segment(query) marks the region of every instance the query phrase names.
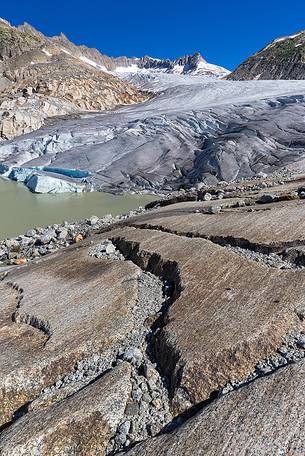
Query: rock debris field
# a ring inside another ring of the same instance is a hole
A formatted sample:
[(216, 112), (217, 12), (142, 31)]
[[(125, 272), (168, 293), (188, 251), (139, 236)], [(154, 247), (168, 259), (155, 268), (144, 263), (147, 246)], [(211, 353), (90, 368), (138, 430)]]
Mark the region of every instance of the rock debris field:
[(0, 456), (99, 455), (230, 456), (275, 455), (303, 456), (305, 452), (305, 217), (305, 176), (292, 175), (276, 179), (249, 180), (233, 184), (221, 184), (195, 191), (176, 193), (166, 199), (120, 217), (91, 218), (74, 224), (69, 223), (34, 229), (17, 238), (4, 240), (0, 243), (0, 431)]

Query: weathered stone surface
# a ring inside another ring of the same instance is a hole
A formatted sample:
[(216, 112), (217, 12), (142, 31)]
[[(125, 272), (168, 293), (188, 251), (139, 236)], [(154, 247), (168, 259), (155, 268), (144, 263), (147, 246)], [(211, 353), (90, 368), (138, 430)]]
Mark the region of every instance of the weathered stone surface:
[(162, 370), (170, 379), (174, 410), (181, 411), (208, 398), (212, 393), (224, 387), (227, 382), (245, 379), (254, 369), (257, 363), (269, 356), (281, 345), (283, 336), (293, 329), (299, 329), (302, 324), (297, 315), (297, 309), (303, 305), (305, 294), (305, 274), (301, 272), (284, 272), (278, 269), (271, 269), (240, 256), (229, 250), (202, 239), (192, 239), (171, 234), (145, 229), (128, 228), (108, 234), (118, 247), (143, 268), (147, 268), (175, 283), (174, 301), (164, 320), (164, 325), (156, 340), (156, 356)]
[(137, 298), (137, 278), (141, 271), (133, 263), (113, 261), (108, 259), (98, 259), (88, 255), (88, 246), (84, 244), (44, 260), (37, 264), (22, 268), (8, 276), (10, 281), (0, 282), (0, 298), (1, 314), (0, 337), (1, 350), (0, 357), (0, 424), (10, 421), (15, 411), (38, 396), (43, 389), (61, 380), (66, 374), (73, 373), (77, 362), (94, 356), (108, 353), (132, 331), (134, 324), (133, 308)]
[[(46, 118), (56, 116), (71, 114), (78, 112), (78, 110), (69, 100), (59, 100), (53, 97), (52, 99), (46, 97), (35, 95), (28, 98), (24, 98), (18, 95), (14, 96), (2, 93), (0, 96), (0, 140), (8, 140), (20, 135), (25, 134), (38, 129), (44, 124)], [(11, 90), (11, 86), (7, 89), (7, 90)]]
[(30, 455), (51, 456), (63, 456), (69, 454), (88, 456), (103, 455), (109, 440), (113, 436), (120, 421), (122, 419), (131, 388), (130, 377), (130, 365), (123, 363), (87, 387), (63, 401), (45, 409), (31, 412), (20, 419), (7, 430), (3, 432), (0, 438), (0, 455), (5, 456), (26, 456)]
[(169, 434), (158, 437), (136, 446), (133, 450), (126, 452), (128, 456), (241, 456), (278, 456), (282, 455), (303, 456), (305, 452), (305, 434), (304, 430), (305, 412), (305, 362), (301, 362), (295, 365), (287, 367), (266, 378), (258, 380), (254, 383), (222, 398), (214, 402), (180, 428)]
[[(285, 203), (274, 203), (270, 205), (257, 205), (252, 213), (246, 209), (227, 211), (216, 214), (202, 214), (198, 213), (186, 214), (186, 202), (179, 215), (179, 205), (162, 209), (162, 214), (158, 215), (158, 211), (146, 215), (135, 221), (135, 225), (162, 229), (174, 232), (207, 238), (219, 242), (224, 241), (243, 246), (252, 245), (259, 250), (280, 250), (284, 247), (296, 245), (305, 241), (305, 221), (304, 217), (305, 203), (302, 199)], [(196, 207), (203, 207), (199, 202)]]

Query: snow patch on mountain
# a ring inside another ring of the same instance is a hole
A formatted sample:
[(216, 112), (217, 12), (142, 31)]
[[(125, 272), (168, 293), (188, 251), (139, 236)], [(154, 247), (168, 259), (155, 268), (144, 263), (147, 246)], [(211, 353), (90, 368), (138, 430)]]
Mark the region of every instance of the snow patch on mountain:
[[(304, 35), (304, 31), (302, 31), (300, 32), (292, 35), (276, 38), (278, 39), (275, 39), (262, 50), (265, 50), (275, 46), (278, 43), (284, 42), (288, 40), (293, 40), (301, 35)], [(302, 43), (298, 44), (296, 42), (296, 47), (297, 47), (303, 44)]]
[(107, 71), (106, 67), (98, 64), (92, 60), (84, 56), (80, 56), (80, 60), (81, 60), (85, 63), (89, 65), (94, 67), (95, 68), (100, 70), (103, 71), (107, 72)]
[(198, 51), (197, 53), (172, 60), (166, 59), (159, 59), (148, 57), (127, 59), (125, 66), (121, 64), (113, 68), (113, 73), (121, 76), (126, 74), (137, 73), (141, 72), (144, 76), (149, 74), (154, 75), (162, 73), (182, 75), (199, 75), (217, 78), (222, 78), (226, 76), (230, 73), (227, 69), (217, 65), (208, 63), (201, 55)]
[(120, 74), (121, 73), (136, 73), (140, 71), (140, 68), (135, 64), (125, 67), (123, 66), (116, 67), (114, 73)]
[(43, 47), (42, 52), (49, 57), (52, 57), (52, 54), (49, 52), (44, 48)]

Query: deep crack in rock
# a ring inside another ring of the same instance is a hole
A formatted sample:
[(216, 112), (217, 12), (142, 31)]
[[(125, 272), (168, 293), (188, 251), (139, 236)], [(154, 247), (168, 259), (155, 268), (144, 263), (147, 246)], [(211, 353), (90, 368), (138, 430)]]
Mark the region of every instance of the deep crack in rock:
[(50, 338), (52, 334), (52, 331), (49, 322), (46, 322), (34, 315), (24, 314), (20, 312), (22, 301), (24, 297), (23, 290), (17, 283), (7, 282), (8, 285), (18, 292), (17, 299), (16, 309), (12, 315), (12, 321), (18, 324), (23, 323), (33, 327), (41, 331)]
[[(229, 383), (223, 388), (210, 394), (210, 398), (196, 404), (192, 404), (189, 400), (190, 406), (186, 408), (184, 412), (176, 416), (164, 426), (160, 433), (167, 433), (179, 426), (202, 410), (209, 404), (223, 395), (247, 385), (259, 378), (268, 375), (289, 364), (297, 362), (305, 357), (305, 337), (304, 332), (293, 331), (283, 337), (283, 343), (275, 352), (272, 356), (259, 362), (252, 373), (246, 378), (237, 380)], [(148, 270), (162, 278), (171, 278), (171, 291), (169, 300), (171, 304), (178, 297), (183, 287), (180, 280), (178, 264), (169, 262), (164, 262), (160, 256), (154, 253), (150, 254), (144, 251), (141, 251), (137, 242), (129, 241), (123, 238), (114, 238), (112, 241), (125, 257), (129, 259), (146, 271)], [(284, 263), (280, 258), (273, 254), (271, 259), (269, 255), (259, 254), (259, 259), (253, 258), (249, 258), (255, 261), (260, 261), (269, 267), (274, 267), (283, 268), (284, 264), (288, 268), (293, 268), (293, 266)], [(154, 343), (150, 346), (154, 347), (157, 342), (159, 331), (166, 322), (167, 315), (166, 314), (169, 304), (167, 302), (167, 307), (158, 323), (153, 334)], [(183, 388), (179, 388), (183, 400), (188, 402), (187, 392)], [(248, 257), (253, 252), (240, 252), (240, 247), (236, 253)], [(169, 398), (171, 399), (171, 393), (172, 385), (169, 384)], [(225, 247), (234, 251), (237, 249), (233, 247)], [(159, 365), (158, 370), (162, 372)], [(172, 269), (171, 273), (168, 272)]]
[[(281, 269), (288, 269), (299, 270), (304, 269), (305, 259), (300, 260), (298, 255), (287, 255), (286, 251), (284, 247), (275, 251), (273, 247), (262, 244), (251, 243), (251, 242), (245, 239), (235, 237), (211, 236), (190, 232), (181, 232), (160, 226), (144, 223), (142, 224), (130, 224), (133, 228), (140, 229), (146, 229), (163, 232), (176, 235), (181, 237), (196, 238), (207, 240), (220, 246), (228, 249), (252, 261), (262, 263), (269, 267), (275, 267)], [(303, 245), (301, 241), (295, 241), (293, 247), (288, 247), (293, 243), (285, 243), (285, 246), (289, 249), (294, 250)]]

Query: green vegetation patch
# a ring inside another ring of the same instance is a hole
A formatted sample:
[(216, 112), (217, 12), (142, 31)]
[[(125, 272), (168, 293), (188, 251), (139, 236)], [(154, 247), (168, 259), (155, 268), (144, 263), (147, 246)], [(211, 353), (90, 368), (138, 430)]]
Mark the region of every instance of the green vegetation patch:
[(271, 56), (279, 57), (284, 58), (290, 58), (294, 56), (301, 55), (299, 56), (304, 55), (305, 49), (305, 43), (301, 44), (300, 46), (296, 46), (297, 43), (293, 40), (285, 40), (287, 41), (280, 42), (273, 46), (267, 49), (267, 54)]

